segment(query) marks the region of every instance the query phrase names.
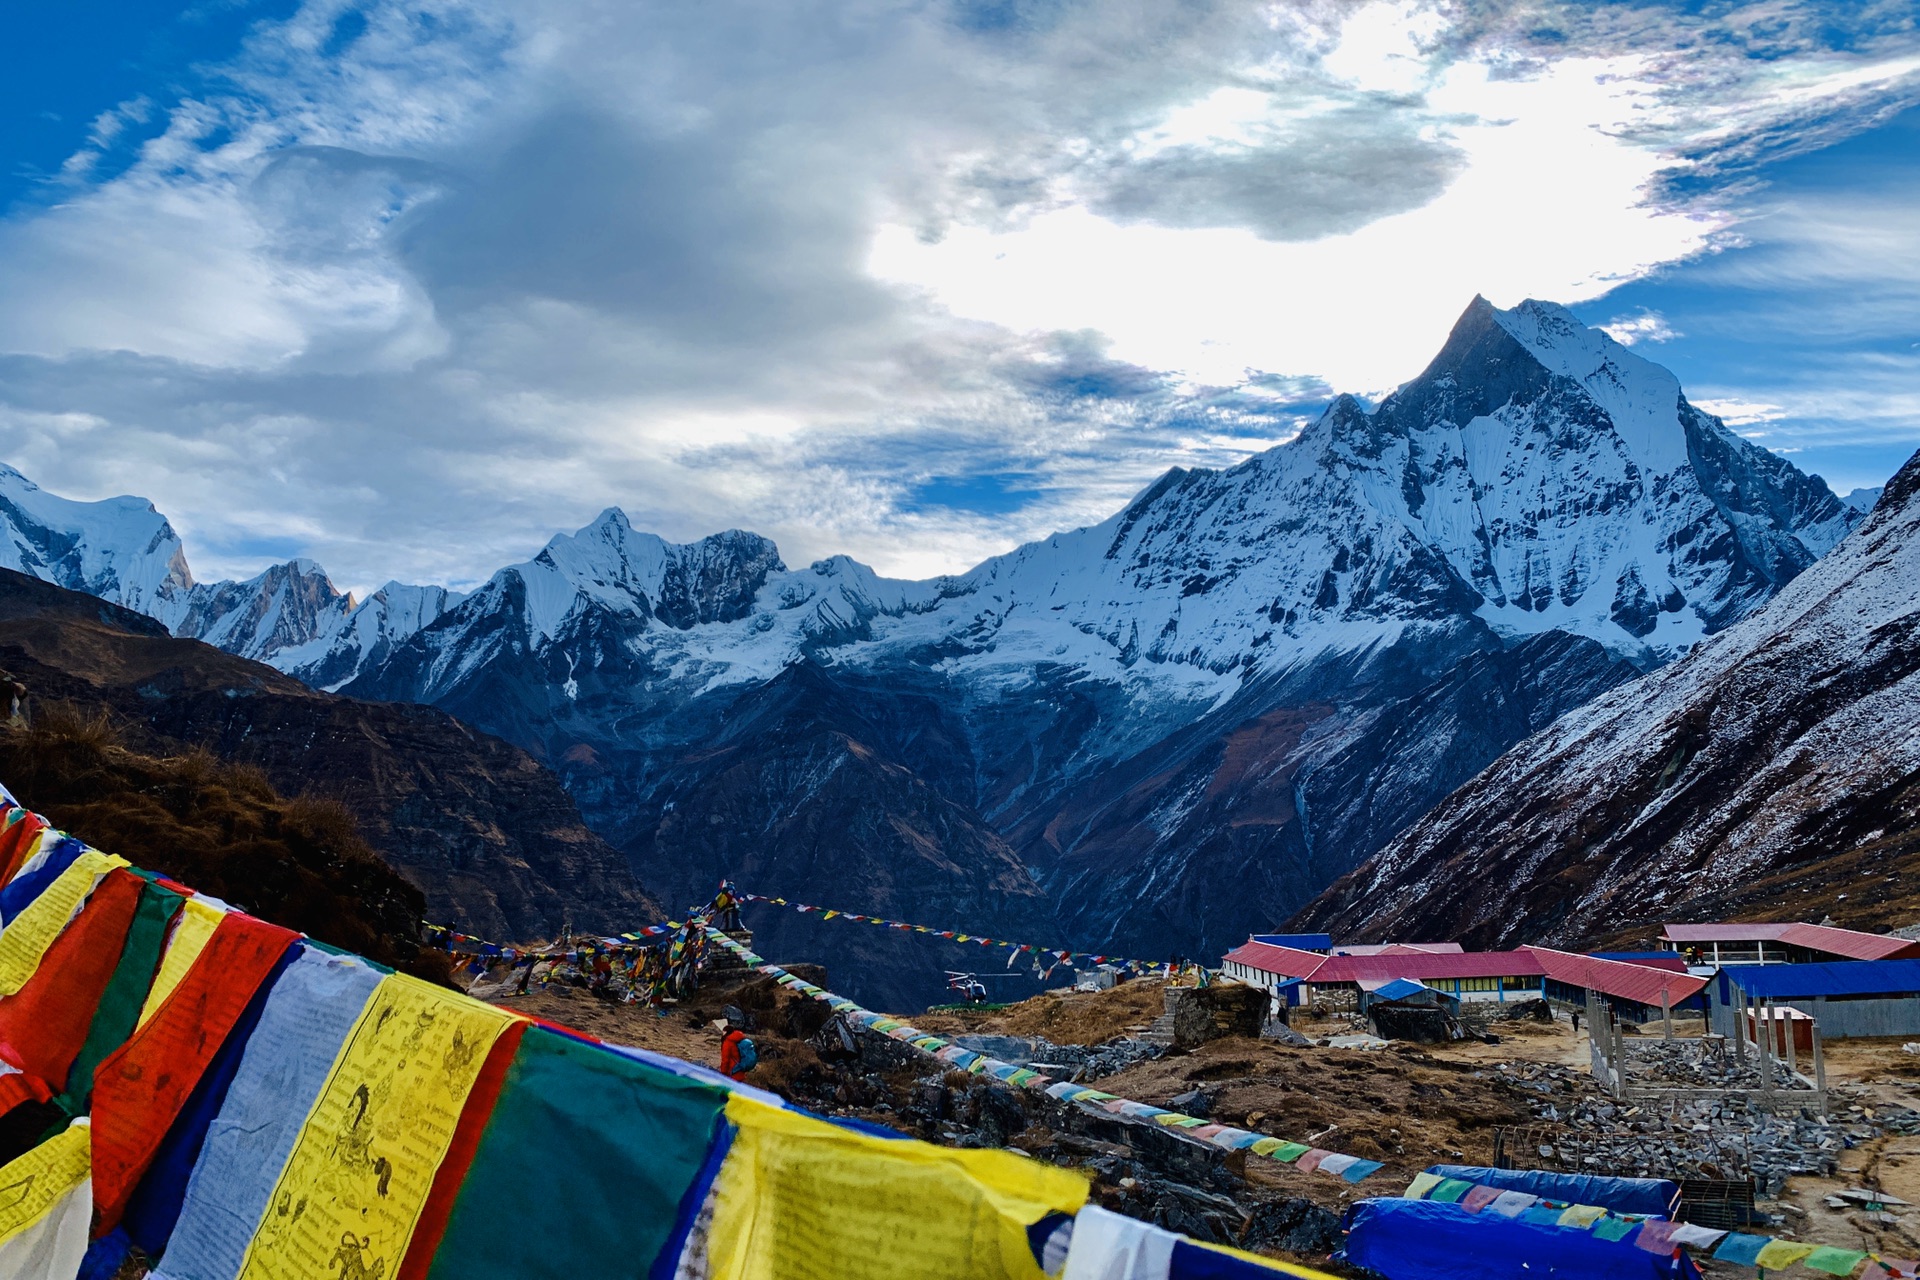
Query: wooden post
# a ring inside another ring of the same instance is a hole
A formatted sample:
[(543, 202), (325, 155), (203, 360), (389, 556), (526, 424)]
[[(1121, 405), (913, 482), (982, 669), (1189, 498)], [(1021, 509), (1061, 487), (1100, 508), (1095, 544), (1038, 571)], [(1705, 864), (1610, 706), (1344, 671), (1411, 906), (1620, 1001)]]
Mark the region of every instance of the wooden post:
[(1741, 997), (1735, 1009), (1736, 1020), (1734, 1045), (1737, 1064), (1743, 1068), (1747, 1062), (1747, 1052), (1749, 1001), (1744, 991), (1740, 991)]
[(1661, 1002), (1664, 1030), (1664, 1039), (1671, 1041), (1674, 1037), (1674, 1032), (1670, 996), (1670, 988), (1663, 986)]

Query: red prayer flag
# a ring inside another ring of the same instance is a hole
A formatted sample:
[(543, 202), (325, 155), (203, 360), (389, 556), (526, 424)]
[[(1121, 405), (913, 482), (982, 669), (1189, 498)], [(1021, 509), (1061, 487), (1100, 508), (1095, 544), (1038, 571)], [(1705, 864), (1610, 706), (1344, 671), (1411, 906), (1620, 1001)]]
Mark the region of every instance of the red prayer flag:
[(226, 915), (178, 986), (127, 1043), (103, 1060), (96, 1073), (92, 1110), (93, 1185), (96, 1210), (95, 1236), (105, 1235), (117, 1225), (132, 1192), (191, 1091), (260, 986), (298, 933), (237, 913)]
[(1634, 1242), (1640, 1249), (1659, 1255), (1671, 1255), (1677, 1247), (1671, 1237), (1679, 1224), (1668, 1221), (1651, 1220), (1644, 1223)]
[(8, 883), (17, 873), (37, 835), (49, 825), (36, 814), (26, 811), (20, 819), (7, 826), (0, 834), (0, 886)]
[(66, 1087), (67, 1076), (88, 1035), (95, 1011), (116, 969), (139, 902), (143, 881), (124, 869), (115, 869), (102, 879), (82, 909), (48, 948), (38, 968), (17, 993), (0, 1001), (0, 1057), (59, 1091)]

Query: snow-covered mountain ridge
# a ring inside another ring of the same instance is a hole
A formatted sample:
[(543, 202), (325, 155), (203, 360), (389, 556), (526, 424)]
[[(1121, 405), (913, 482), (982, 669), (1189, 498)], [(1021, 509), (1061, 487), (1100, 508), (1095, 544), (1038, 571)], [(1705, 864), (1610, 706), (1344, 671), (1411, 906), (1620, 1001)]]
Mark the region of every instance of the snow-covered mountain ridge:
[[(1225, 472), (1171, 471), (1107, 522), (1023, 546), (963, 574), (919, 582), (888, 579), (843, 556), (789, 571), (771, 541), (738, 529), (680, 546), (634, 529), (618, 508), (496, 575), (469, 599), (447, 589), (390, 583), (361, 603), (335, 589), (318, 564), (296, 559), (244, 582), (194, 584), (172, 526), (139, 498), (81, 505), (43, 493), (11, 468), (0, 474), (0, 511), (12, 527), (10, 566), (148, 612), (174, 629), (328, 687), (342, 686), (428, 627), (467, 632), (494, 618), (530, 649), (546, 648), (597, 610), (638, 622), (663, 671), (707, 685), (763, 679), (805, 652), (844, 662), (935, 645), (952, 671), (1063, 660), (1116, 680), (1143, 663), (1159, 682), (1214, 701), (1256, 670), (1271, 672), (1331, 648), (1366, 648), (1406, 626), (1450, 625), (1471, 614), (1508, 639), (1557, 629), (1587, 636), (1647, 666), (1671, 658), (1747, 611), (1836, 542), (1859, 516), (1823, 486), (1688, 404), (1673, 376), (1553, 305), (1530, 302), (1504, 313), (1477, 299), (1429, 370), (1371, 412), (1343, 397), (1299, 438)], [(492, 626), (479, 652), (445, 636), (424, 672), (426, 697), (471, 669), (505, 638)]]
[[(1628, 676), (1666, 663), (1763, 604), (1863, 519), (1824, 485), (1689, 404), (1674, 376), (1548, 303), (1499, 310), (1476, 298), (1428, 369), (1372, 409), (1343, 396), (1296, 439), (1225, 471), (1170, 471), (1104, 523), (1032, 542), (961, 573), (923, 581), (889, 579), (843, 556), (789, 569), (770, 540), (737, 529), (682, 545), (639, 531), (615, 508), (466, 595), (394, 586), (354, 603), (302, 561), (239, 584), (193, 585), (170, 529), (148, 506), (100, 527), (122, 541), (82, 562), (42, 549), (29, 572), (64, 573), (106, 596), (128, 588), (167, 625), (356, 697), (432, 703), (554, 762), (595, 828), (634, 854), (648, 883), (692, 891), (777, 822), (767, 812), (713, 811), (696, 841), (686, 808), (716, 794), (778, 796), (775, 779), (802, 775), (783, 742), (811, 741), (812, 761), (836, 757), (802, 731), (810, 706), (832, 707), (838, 735), (925, 782), (959, 810), (917, 807), (1008, 841), (1084, 945), (1196, 952), (1277, 922), (1517, 740)], [(763, 743), (728, 736), (730, 726), (764, 719), (777, 689), (786, 734)], [(735, 781), (718, 791), (701, 769), (724, 740)], [(20, 556), (61, 539), (15, 528)], [(886, 865), (895, 854), (876, 844), (862, 865)], [(781, 683), (797, 663), (825, 678)]]
[(1883, 928), (1913, 918), (1913, 876), (1920, 867), (1920, 454), (1889, 482), (1865, 524), (1764, 607), (1672, 665), (1608, 692), (1515, 746), (1316, 901), (1297, 923), (1354, 937), (1401, 936), (1410, 925), (1492, 946), (1531, 936), (1557, 944), (1605, 938), (1671, 918), (1811, 918), (1828, 911), (1857, 927)]
[(0, 463), (0, 566), (106, 599), (158, 619), (176, 635), (200, 639), (235, 654), (274, 665), (321, 687), (339, 683), (398, 639), (418, 631), (465, 597), (437, 586), (420, 587), (391, 582), (362, 601), (336, 589), (319, 564), (304, 558), (273, 566), (250, 580), (197, 583), (188, 566), (181, 538), (149, 501), (131, 496), (83, 503), (48, 493), (12, 467)]

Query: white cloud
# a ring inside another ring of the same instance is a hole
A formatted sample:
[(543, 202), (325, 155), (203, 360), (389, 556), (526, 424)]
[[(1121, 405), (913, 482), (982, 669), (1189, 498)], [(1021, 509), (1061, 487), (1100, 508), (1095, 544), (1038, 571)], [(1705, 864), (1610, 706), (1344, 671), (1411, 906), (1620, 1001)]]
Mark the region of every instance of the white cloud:
[(1788, 415), (1787, 408), (1774, 403), (1750, 401), (1732, 397), (1722, 398), (1693, 398), (1695, 406), (1722, 419), (1730, 427), (1749, 426), (1776, 421)]
[[(202, 572), (254, 570), (286, 538), (363, 587), (392, 576), (469, 582), (613, 503), (672, 538), (740, 524), (774, 535), (793, 561), (846, 549), (893, 571), (951, 570), (1027, 536), (1102, 516), (1166, 465), (1226, 465), (1292, 433), (1328, 389), (1377, 391), (1418, 371), (1470, 297), (1582, 299), (1709, 247), (1747, 208), (1715, 175), (1778, 148), (1783, 122), (1825, 139), (1878, 108), (1910, 71), (1898, 31), (1833, 54), (1795, 25), (1816, 7), (1783, 2), (1703, 16), (1605, 6), (1404, 3), (1172, 6), (1141, 0), (1044, 7), (996, 30), (954, 5), (897, 6), (873, 0), (538, 6), (507, 0), (367, 4), (365, 32), (347, 40), (343, 0), (314, 0), (286, 23), (266, 24), (205, 94), (105, 113), (60, 202), (0, 222), (0, 455), (74, 496), (148, 493), (187, 531)], [(932, 476), (1023, 476), (1008, 511), (927, 510), (914, 497)], [(146, 112), (167, 124), (123, 174), (102, 179), (89, 156), (126, 145)], [(1807, 220), (1802, 253), (1852, 252)], [(1748, 56), (1769, 21), (1769, 57)]]
[(1643, 310), (1639, 313), (1616, 317), (1599, 327), (1623, 345), (1631, 346), (1640, 342), (1663, 343), (1685, 336), (1670, 325), (1665, 316), (1655, 311)]

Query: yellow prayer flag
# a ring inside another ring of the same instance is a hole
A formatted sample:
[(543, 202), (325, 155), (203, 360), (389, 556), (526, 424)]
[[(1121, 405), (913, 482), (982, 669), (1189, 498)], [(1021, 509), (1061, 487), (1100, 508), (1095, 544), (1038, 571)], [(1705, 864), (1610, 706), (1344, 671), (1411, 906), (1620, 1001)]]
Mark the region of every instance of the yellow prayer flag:
[(1424, 1172), (1415, 1176), (1402, 1198), (1413, 1199), (1422, 1199), (1444, 1180), (1441, 1176)]
[(1557, 1220), (1557, 1225), (1587, 1228), (1606, 1215), (1606, 1208), (1586, 1205), (1573, 1205), (1566, 1209)]
[(114, 869), (129, 865), (126, 860), (89, 849), (83, 852), (0, 932), (0, 997), (15, 995), (35, 973), (47, 950), (72, 919), (102, 877)]
[(964, 1150), (874, 1138), (734, 1094), (725, 1114), (739, 1129), (716, 1182), (707, 1254), (709, 1280), (895, 1280), (902, 1276), (964, 1276), (981, 1280), (1042, 1280), (1025, 1229), (1050, 1212), (1075, 1213), (1087, 1199), (1087, 1182), (1069, 1171), (995, 1150)]
[(0, 1244), (22, 1234), (51, 1212), (57, 1203), (91, 1176), (91, 1136), (88, 1121), (82, 1118), (60, 1133), (34, 1147), (0, 1168)]
[(495, 1040), (515, 1018), (509, 1013), (403, 974), (384, 978), (348, 1036), (287, 1160), (240, 1269), (240, 1280), (307, 1280), (332, 1274), (393, 1276), (399, 1269), (415, 1226), (466, 1100)]
[(1253, 1143), (1249, 1149), (1252, 1153), (1262, 1156), (1268, 1155), (1286, 1144), (1283, 1140), (1270, 1137), (1264, 1137)]
[(160, 968), (139, 1015), (136, 1026), (144, 1026), (188, 973), (194, 962), (210, 940), (226, 912), (198, 898), (189, 898), (184, 905), (166, 949)]
[(1770, 1269), (1781, 1269), (1799, 1262), (1817, 1250), (1818, 1245), (1782, 1240), (1775, 1240), (1761, 1249), (1755, 1260), (1755, 1266)]

